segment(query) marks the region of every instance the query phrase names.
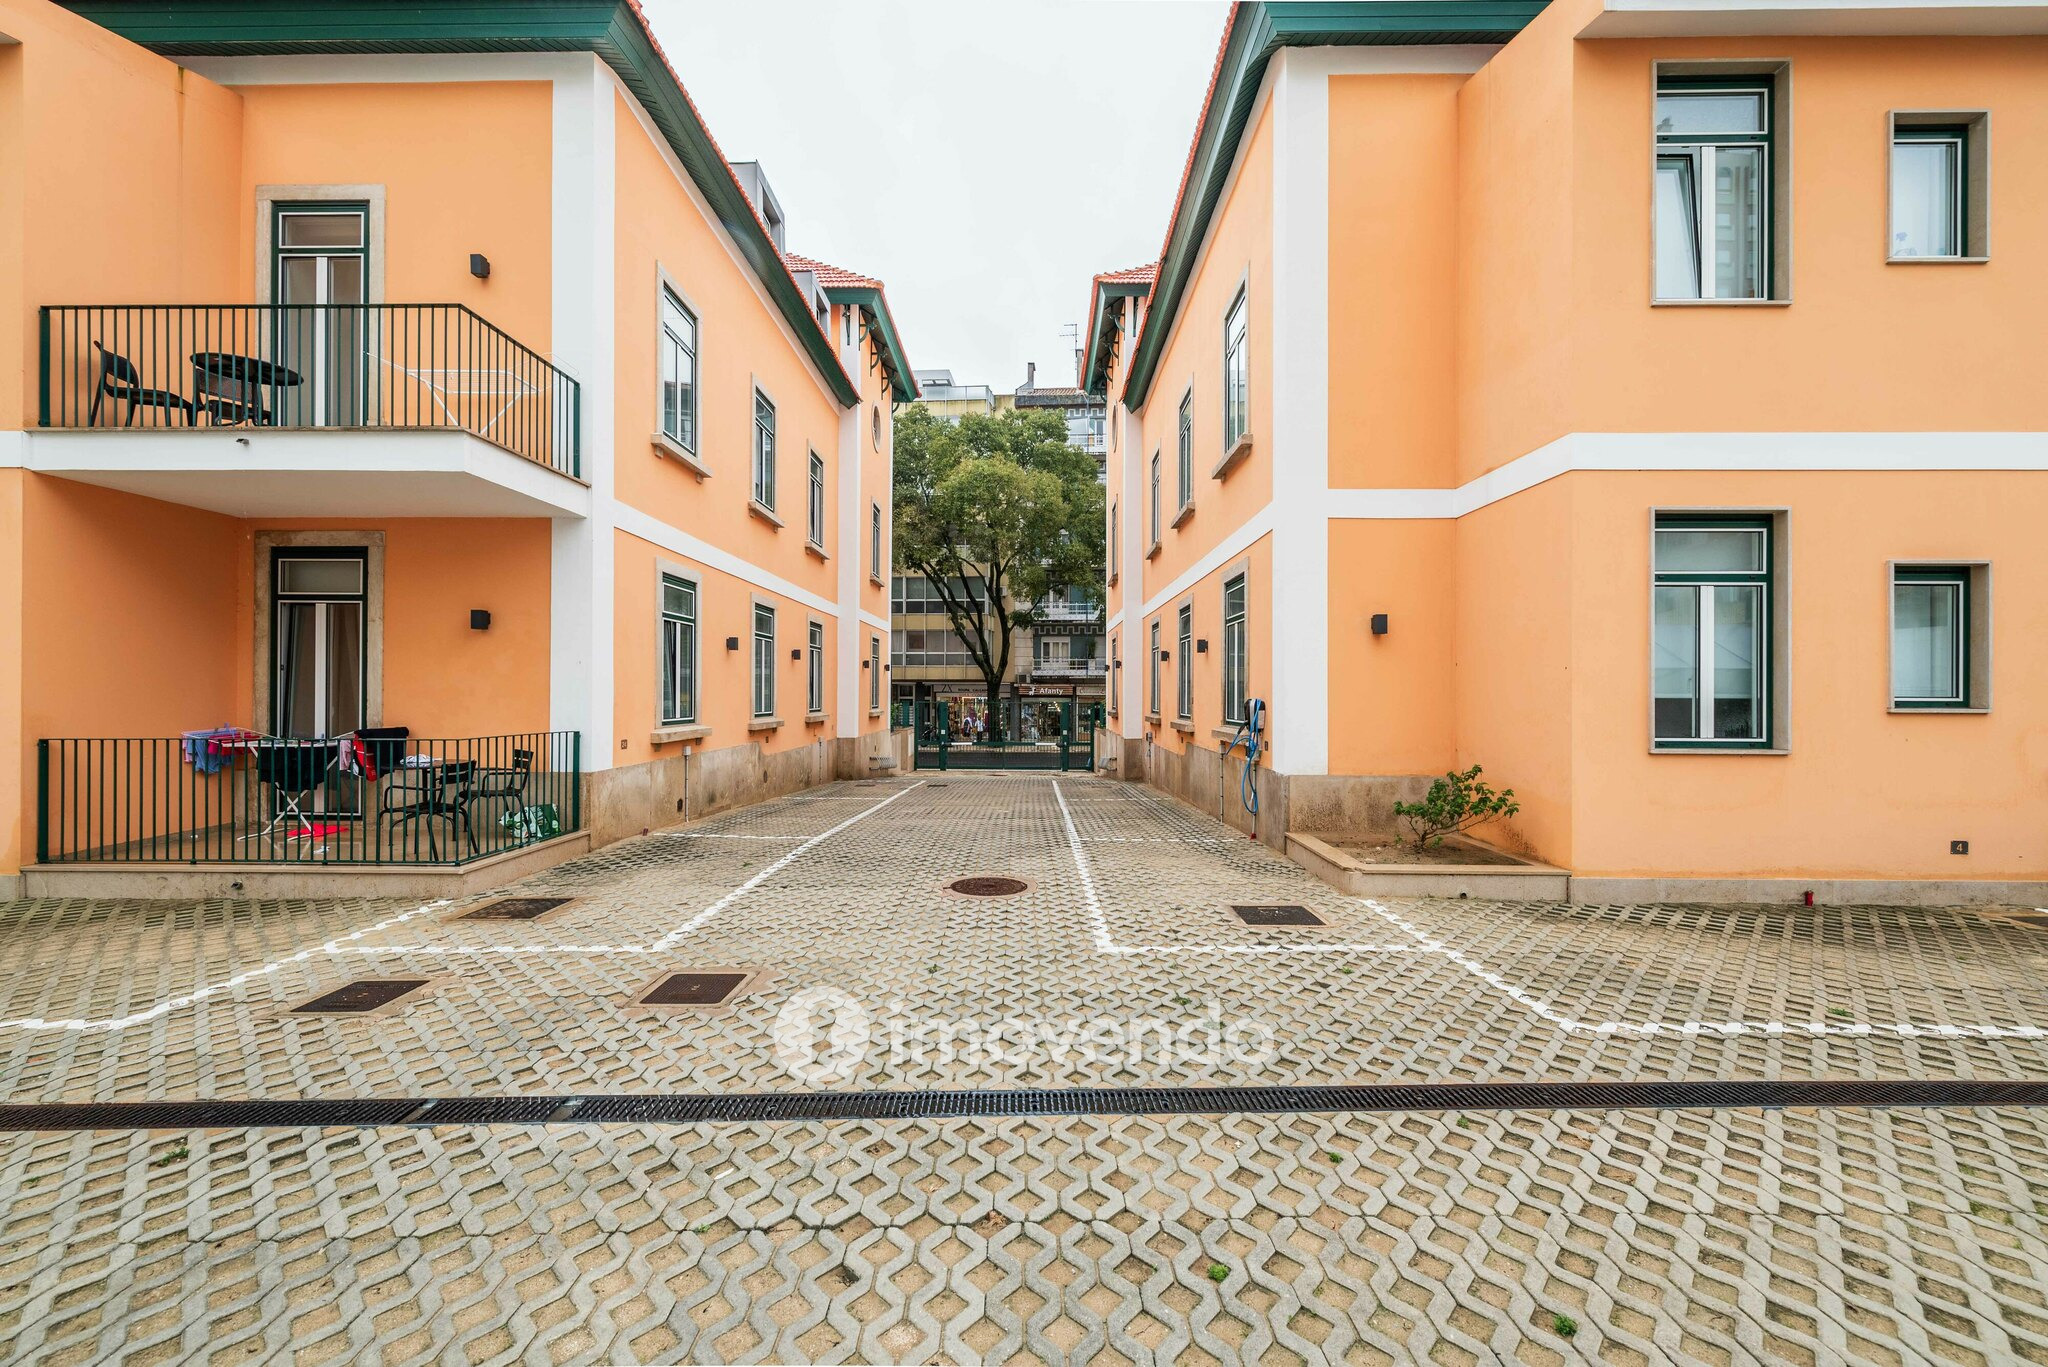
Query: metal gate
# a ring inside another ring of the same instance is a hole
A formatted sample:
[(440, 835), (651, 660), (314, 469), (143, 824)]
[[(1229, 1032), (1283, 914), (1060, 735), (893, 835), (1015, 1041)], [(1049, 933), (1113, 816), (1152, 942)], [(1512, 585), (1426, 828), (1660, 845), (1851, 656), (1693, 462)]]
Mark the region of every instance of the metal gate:
[(1070, 771), (1075, 753), (1081, 753), (1084, 767), (1090, 764), (1088, 742), (1077, 729), (1073, 699), (1010, 699), (1002, 702), (1000, 716), (993, 724), (982, 714), (957, 714), (946, 700), (925, 699), (914, 704), (915, 767), (921, 770), (961, 769)]

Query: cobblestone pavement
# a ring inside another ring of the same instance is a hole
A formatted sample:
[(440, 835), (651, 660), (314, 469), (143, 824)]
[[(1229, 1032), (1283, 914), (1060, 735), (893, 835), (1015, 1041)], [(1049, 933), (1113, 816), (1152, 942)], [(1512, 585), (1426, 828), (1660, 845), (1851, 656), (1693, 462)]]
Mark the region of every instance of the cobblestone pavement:
[[(0, 1361), (544, 1362), (638, 1360), (1481, 1362), (2048, 1362), (2048, 1112), (1841, 1110), (1023, 1119), (730, 1125), (275, 1130), (0, 1137)], [(1991, 912), (1352, 901), (1229, 830), (1151, 793), (1095, 779), (950, 775), (836, 786), (618, 845), (519, 886), (576, 900), (537, 924), (451, 920), (466, 907), (368, 902), (18, 903), (0, 910), (0, 1094), (9, 1100), (776, 1089), (798, 1086), (775, 1051), (775, 1016), (794, 993), (830, 987), (864, 1006), (877, 1029), (842, 1088), (1576, 1078), (2048, 1076), (2048, 935)], [(1162, 1021), (1199, 1047), (1241, 1023), (1271, 1032), (1274, 1056), (1190, 1049), (950, 1048), (898, 1025), (965, 1027), (1024, 1022)], [(648, 1011), (632, 999), (661, 972), (704, 967), (767, 969), (757, 988), (722, 1012)], [(388, 1014), (292, 1019), (284, 1008), (357, 975), (433, 977)], [(1251, 929), (1228, 912), (1234, 902), (1310, 906), (1324, 928)], [(980, 902), (941, 889), (974, 872), (1025, 878), (1025, 894)]]

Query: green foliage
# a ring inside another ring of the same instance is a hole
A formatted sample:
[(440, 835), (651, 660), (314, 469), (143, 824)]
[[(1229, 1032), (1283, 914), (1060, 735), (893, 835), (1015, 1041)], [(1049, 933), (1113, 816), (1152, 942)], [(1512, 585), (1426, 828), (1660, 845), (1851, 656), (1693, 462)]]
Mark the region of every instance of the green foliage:
[(1218, 1263), (1212, 1263), (1207, 1270), (1207, 1276), (1214, 1282), (1221, 1283), (1229, 1277), (1231, 1271), (1226, 1265)]
[(1100, 592), (1104, 564), (1105, 506), (1095, 458), (1067, 444), (1065, 423), (1055, 412), (1006, 410), (992, 416), (970, 415), (951, 425), (916, 403), (897, 413), (894, 425), (893, 548), (897, 569), (924, 575), (937, 588), (950, 620), (987, 684), (991, 704), (1009, 665), (1013, 636), (1032, 624), (1030, 604), (1079, 584)]
[(1552, 1327), (1557, 1334), (1568, 1339), (1574, 1337), (1578, 1329), (1578, 1324), (1574, 1319), (1561, 1313), (1554, 1313), (1552, 1319)]
[(1419, 803), (1396, 802), (1393, 812), (1407, 824), (1417, 850), (1440, 847), (1445, 837), (1494, 820), (1512, 817), (1520, 811), (1512, 788), (1497, 792), (1479, 778), (1483, 769), (1476, 764), (1463, 773), (1450, 772), (1433, 782), (1425, 798)]

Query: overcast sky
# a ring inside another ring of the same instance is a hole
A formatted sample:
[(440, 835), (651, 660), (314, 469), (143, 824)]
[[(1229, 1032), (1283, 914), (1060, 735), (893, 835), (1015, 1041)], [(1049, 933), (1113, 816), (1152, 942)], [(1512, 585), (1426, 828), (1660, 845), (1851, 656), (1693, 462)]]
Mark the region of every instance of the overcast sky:
[(1159, 249), (1228, 10), (1215, 0), (643, 0), (657, 35), (728, 158), (760, 161), (786, 215), (788, 249), (881, 278), (914, 368), (952, 370), (959, 381), (1012, 390), (1035, 359), (1041, 386), (1073, 383), (1073, 356), (1066, 326), (1081, 323), (1091, 275), (1153, 260)]

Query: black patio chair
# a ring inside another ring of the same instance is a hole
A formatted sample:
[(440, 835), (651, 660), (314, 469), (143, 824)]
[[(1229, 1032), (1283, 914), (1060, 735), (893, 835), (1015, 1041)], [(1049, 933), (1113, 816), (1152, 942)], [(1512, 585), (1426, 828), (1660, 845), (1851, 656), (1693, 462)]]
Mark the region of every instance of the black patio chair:
[(89, 405), (88, 426), (97, 426), (103, 399), (111, 398), (128, 404), (124, 426), (133, 426), (137, 408), (161, 409), (167, 417), (172, 412), (182, 413), (188, 426), (195, 422), (196, 410), (190, 401), (176, 392), (142, 386), (139, 372), (126, 357), (108, 350), (95, 341), (91, 343), (98, 356), (98, 380)]
[(254, 838), (269, 838), (281, 823), (292, 822), (300, 832), (310, 836), (314, 830), (305, 806), (311, 794), (321, 787), (334, 760), (334, 744), (324, 741), (304, 742), (285, 740), (264, 740), (255, 747), (255, 773), (259, 786), (271, 790), (271, 821)]
[(508, 801), (518, 823), (515, 828), (522, 842), (526, 836), (525, 814), (527, 809), (525, 794), (533, 769), (535, 754), (531, 749), (515, 748), (512, 752), (512, 767), (485, 767), (478, 770), (477, 785), (472, 789), (469, 799), (471, 804), (488, 800)]
[(472, 857), (480, 853), (469, 810), (479, 765), (471, 760), (397, 766), (385, 794), (386, 804), (378, 816), (380, 843), (387, 824), (395, 831), (397, 826), (425, 822), (430, 858), (438, 862), (440, 855), (432, 821), (446, 818), (451, 824), (451, 834), (465, 837)]

